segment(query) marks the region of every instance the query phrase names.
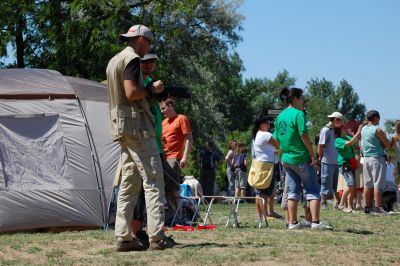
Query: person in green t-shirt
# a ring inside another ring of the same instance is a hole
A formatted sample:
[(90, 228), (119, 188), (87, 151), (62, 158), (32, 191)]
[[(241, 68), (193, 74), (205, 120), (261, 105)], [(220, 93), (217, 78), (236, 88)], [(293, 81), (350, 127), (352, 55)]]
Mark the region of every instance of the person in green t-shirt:
[(355, 195), (355, 183), (356, 185), (355, 176), (354, 164), (353, 169), (348, 161), (352, 160), (356, 163), (355, 154), (355, 144), (359, 139), (361, 135), (361, 130), (363, 125), (361, 124), (358, 129), (357, 133), (352, 136), (352, 137), (346, 134), (346, 131), (343, 127), (339, 128), (335, 128), (335, 136), (336, 134), (335, 144), (338, 154), (338, 158), (339, 172), (344, 176), (347, 186), (344, 190), (342, 196), (339, 206), (339, 208), (348, 213), (353, 212), (353, 203)]
[(273, 135), (274, 139), (279, 142), (282, 155), (282, 162), (286, 175), (288, 186), (288, 207), (289, 221), (288, 230), (299, 229), (305, 227), (297, 221), (297, 208), (303, 184), (306, 192), (306, 198), (310, 203), (310, 208), (312, 220), (311, 229), (332, 229), (331, 227), (319, 222), (320, 206), (320, 188), (318, 184), (316, 171), (314, 167), (315, 163), (314, 153), (308, 133), (306, 117), (304, 112), (305, 104), (305, 100), (302, 89), (296, 88), (283, 88), (280, 93), (280, 99), (289, 106), (281, 112), (274, 123), (276, 128)]

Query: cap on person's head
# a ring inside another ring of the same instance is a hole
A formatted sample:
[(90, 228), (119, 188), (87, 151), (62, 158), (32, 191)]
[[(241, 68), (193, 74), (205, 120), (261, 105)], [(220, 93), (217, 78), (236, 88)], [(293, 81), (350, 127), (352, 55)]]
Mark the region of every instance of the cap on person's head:
[(158, 58), (158, 56), (157, 55), (153, 53), (150, 53), (145, 55), (140, 59), (141, 61), (142, 62), (150, 60), (157, 60)]
[(142, 36), (144, 37), (151, 42), (152, 42), (154, 38), (153, 34), (150, 29), (143, 25), (135, 25), (131, 27), (126, 34), (120, 34), (119, 37), (121, 41), (126, 41), (130, 38), (135, 37)]
[(334, 118), (343, 120), (343, 115), (339, 112), (333, 112), (332, 114), (327, 116), (329, 118)]

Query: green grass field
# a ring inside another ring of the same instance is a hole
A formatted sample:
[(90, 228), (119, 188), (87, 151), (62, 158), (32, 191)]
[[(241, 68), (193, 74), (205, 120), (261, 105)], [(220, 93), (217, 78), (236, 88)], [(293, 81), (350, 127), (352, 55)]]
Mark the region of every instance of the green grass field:
[[(296, 231), (288, 231), (282, 220), (270, 220), (268, 228), (258, 229), (254, 204), (242, 204), (239, 213), (240, 228), (225, 228), (225, 224), (229, 211), (227, 205), (216, 204), (212, 216), (213, 223), (217, 224), (217, 230), (202, 230), (185, 232), (179, 231), (168, 232), (178, 241), (189, 245), (185, 248), (160, 251), (153, 251), (118, 253), (114, 251), (115, 242), (112, 231), (93, 230), (87, 231), (73, 231), (58, 233), (25, 233), (0, 235), (0, 265), (336, 265), (340, 264), (355, 265), (400, 265), (400, 215), (394, 215), (386, 217), (377, 217), (360, 213), (354, 213), (348, 214), (334, 210), (322, 211), (321, 219), (334, 227), (334, 231), (318, 231), (309, 229)], [(278, 213), (281, 208), (277, 207)]]

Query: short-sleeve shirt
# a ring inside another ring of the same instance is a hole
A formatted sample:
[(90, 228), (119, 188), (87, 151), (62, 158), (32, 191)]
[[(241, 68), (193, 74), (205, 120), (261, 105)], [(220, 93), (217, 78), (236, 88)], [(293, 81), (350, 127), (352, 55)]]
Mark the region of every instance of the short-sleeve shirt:
[(306, 163), (310, 161), (310, 157), (307, 149), (302, 140), (301, 135), (308, 133), (306, 122), (306, 118), (304, 112), (293, 107), (288, 107), (279, 114), (275, 122), (275, 130), (273, 134), (274, 139), (280, 142), (280, 148), (282, 152), (282, 162), (290, 164), (295, 164)]
[(167, 118), (162, 121), (162, 140), (164, 149), (164, 153), (166, 158), (174, 158), (179, 160), (183, 158), (184, 140), (186, 135), (192, 132), (188, 118), (183, 115), (179, 114), (175, 117), (171, 118)]
[(331, 127), (327, 126), (324, 126), (321, 130), (319, 136), (319, 141), (318, 145), (319, 144), (325, 145), (324, 146), (323, 156), (321, 162), (328, 164), (338, 164), (338, 155), (337, 151), (335, 147), (335, 138), (334, 131)]
[[(155, 119), (155, 138), (158, 150), (161, 155), (163, 152), (163, 148), (161, 136), (162, 134), (162, 115), (159, 101), (155, 100), (153, 104), (151, 109)], [(154, 80), (150, 77), (148, 77), (143, 81), (144, 85), (145, 86), (146, 86), (151, 82)]]
[(277, 155), (275, 153), (275, 147), (267, 142), (272, 138), (272, 134), (268, 132), (258, 131), (252, 145), (254, 159), (258, 160), (259, 161), (266, 162), (275, 163)]
[(129, 62), (124, 71), (124, 80), (133, 80), (137, 82), (139, 81), (140, 77), (140, 59), (138, 58), (136, 58)]
[(355, 156), (355, 149), (354, 151), (355, 145), (350, 146), (346, 147), (346, 142), (347, 142), (352, 139), (351, 138), (350, 136), (345, 136), (344, 138), (340, 137), (337, 137), (335, 141), (335, 145), (338, 153), (338, 159), (337, 163), (338, 165), (342, 165), (346, 163), (347, 161)]

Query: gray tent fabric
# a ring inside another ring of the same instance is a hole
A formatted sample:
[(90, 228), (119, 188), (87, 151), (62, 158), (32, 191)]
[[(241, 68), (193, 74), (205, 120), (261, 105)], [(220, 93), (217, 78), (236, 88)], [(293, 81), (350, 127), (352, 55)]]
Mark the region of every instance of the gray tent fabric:
[[(119, 147), (111, 138), (109, 123), (107, 92), (105, 85), (97, 82), (76, 78), (66, 77), (55, 71), (39, 69), (9, 69), (0, 71), (0, 203), (0, 232), (15, 231), (36, 228), (75, 226), (103, 226), (107, 218), (107, 208), (120, 152)], [(70, 95), (74, 97), (58, 98), (48, 98), (47, 95)], [(1, 97), (5, 95), (17, 95), (22, 97), (13, 99)]]

